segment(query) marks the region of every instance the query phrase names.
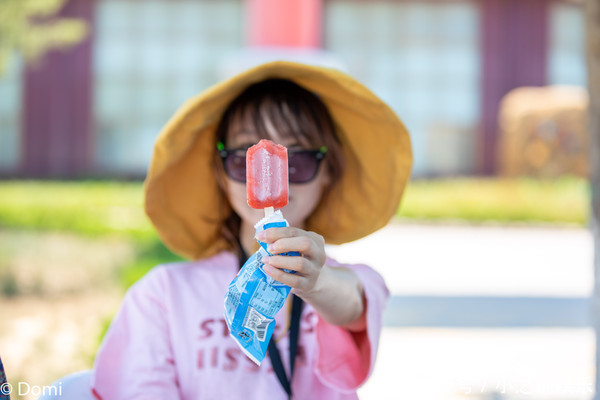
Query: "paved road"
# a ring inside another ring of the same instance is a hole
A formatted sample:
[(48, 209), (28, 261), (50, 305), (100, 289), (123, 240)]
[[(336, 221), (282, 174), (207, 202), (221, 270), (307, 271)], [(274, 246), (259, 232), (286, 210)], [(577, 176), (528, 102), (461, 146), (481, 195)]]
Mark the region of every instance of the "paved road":
[(588, 301), (593, 285), (593, 251), (591, 234), (585, 229), (570, 229), (413, 225), (395, 223), (366, 238), (353, 243), (329, 247), (330, 254), (341, 261), (366, 262), (381, 272), (390, 288), (392, 297), (385, 316), (385, 325), (379, 354), (373, 377), (359, 392), (362, 399), (553, 399), (570, 400), (591, 398), (595, 363), (594, 354), (595, 346)]

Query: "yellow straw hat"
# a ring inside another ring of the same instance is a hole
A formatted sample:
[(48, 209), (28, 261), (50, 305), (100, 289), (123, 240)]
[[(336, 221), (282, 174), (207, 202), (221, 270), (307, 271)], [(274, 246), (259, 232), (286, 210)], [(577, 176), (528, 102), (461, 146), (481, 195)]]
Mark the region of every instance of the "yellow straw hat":
[(216, 129), (227, 106), (249, 85), (271, 78), (288, 79), (319, 96), (330, 112), (344, 152), (346, 165), (341, 179), (322, 200), (306, 223), (306, 229), (322, 234), (327, 243), (339, 244), (359, 239), (383, 227), (397, 211), (403, 191), (410, 177), (412, 162), (412, 154), (409, 134), (401, 121), (389, 107), (364, 86), (345, 73), (332, 69), (284, 61), (275, 61), (255, 67), (217, 84), (185, 102), (163, 129), (156, 142), (152, 160), (145, 183), (145, 210), (164, 243), (175, 253), (191, 259), (206, 257), (229, 248), (228, 242), (221, 236), (221, 226), (231, 212), (226, 199), (218, 186), (212, 159), (216, 150)]

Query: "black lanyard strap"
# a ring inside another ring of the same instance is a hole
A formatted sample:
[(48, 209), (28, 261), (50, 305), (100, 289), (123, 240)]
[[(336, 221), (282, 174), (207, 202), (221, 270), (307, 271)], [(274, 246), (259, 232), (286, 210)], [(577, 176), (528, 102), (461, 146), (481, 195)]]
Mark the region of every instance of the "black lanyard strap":
[(268, 347), (268, 352), (275, 373), (282, 386), (288, 395), (288, 399), (292, 399), (292, 392), (291, 385), (293, 377), (298, 341), (300, 330), (300, 316), (302, 311), (303, 303), (302, 299), (295, 295), (293, 295), (293, 299), (290, 325), (289, 332), (290, 373), (289, 380), (286, 375), (280, 355), (273, 336), (271, 338)]

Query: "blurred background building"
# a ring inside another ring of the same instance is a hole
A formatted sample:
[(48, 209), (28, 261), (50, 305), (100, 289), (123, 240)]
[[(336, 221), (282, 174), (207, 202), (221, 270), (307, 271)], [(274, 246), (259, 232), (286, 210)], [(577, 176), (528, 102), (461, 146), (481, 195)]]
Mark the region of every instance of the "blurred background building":
[[(499, 173), (500, 105), (506, 94), (518, 87), (558, 85), (586, 86), (583, 9), (579, 1), (537, 0), (100, 0), (69, 0), (59, 15), (82, 18), (90, 23), (91, 35), (74, 49), (49, 53), (38, 66), (27, 66), (21, 58), (14, 56), (5, 75), (0, 78), (0, 175), (7, 177), (144, 177), (156, 136), (175, 110), (186, 100), (224, 77), (224, 62), (242, 49), (264, 47), (292, 50), (321, 49), (334, 56), (348, 72), (389, 103), (406, 124), (412, 135), (415, 158), (414, 175), (418, 177)], [(548, 125), (542, 124), (542, 133), (547, 137)]]

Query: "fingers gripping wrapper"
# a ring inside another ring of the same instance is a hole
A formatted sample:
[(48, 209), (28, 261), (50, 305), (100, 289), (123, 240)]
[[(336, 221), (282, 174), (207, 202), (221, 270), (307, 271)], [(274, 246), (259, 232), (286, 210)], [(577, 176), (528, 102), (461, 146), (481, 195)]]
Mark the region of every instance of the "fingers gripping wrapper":
[[(225, 318), (231, 335), (244, 353), (256, 363), (260, 365), (266, 354), (269, 342), (275, 327), (275, 315), (283, 306), (291, 288), (275, 280), (264, 272), (263, 267), (262, 257), (273, 255), (266, 250), (266, 243), (258, 241), (261, 247), (245, 263), (238, 274), (229, 285), (225, 298)], [(264, 218), (255, 225), (256, 232), (255, 236), (262, 231), (272, 227), (286, 227), (288, 224), (279, 210)], [(279, 255), (298, 256), (298, 252), (290, 252)]]

